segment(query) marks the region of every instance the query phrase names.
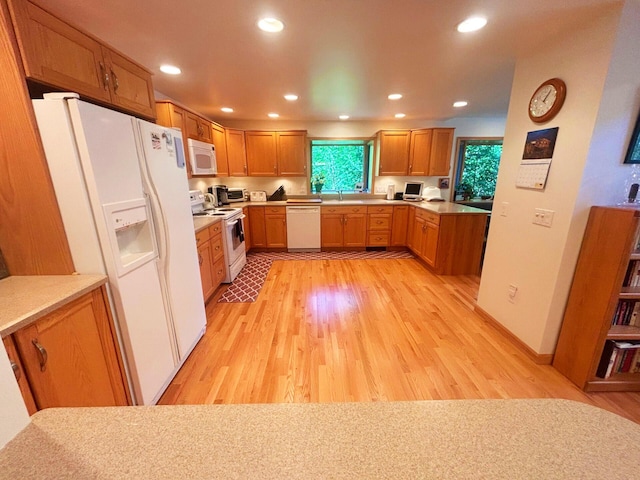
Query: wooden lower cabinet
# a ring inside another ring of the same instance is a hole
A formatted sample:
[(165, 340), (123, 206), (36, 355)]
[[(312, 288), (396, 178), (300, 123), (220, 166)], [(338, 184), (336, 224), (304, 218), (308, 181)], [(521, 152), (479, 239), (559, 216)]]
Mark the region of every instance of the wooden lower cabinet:
[(393, 212), (390, 245), (393, 246), (403, 246), (407, 245), (408, 220), (409, 216), (409, 206), (393, 206)]
[(287, 247), (287, 235), (286, 212), (286, 207), (265, 207), (265, 222), (266, 244), (267, 248), (281, 248), (283, 249)]
[(367, 209), (367, 246), (389, 246), (390, 244), (393, 210), (393, 206), (369, 206)]
[(321, 246), (329, 248), (338, 247), (365, 247), (367, 242), (367, 207), (353, 207), (349, 206), (327, 207), (323, 206), (321, 209)]
[[(121, 360), (104, 287), (101, 287), (73, 301), (12, 334), (12, 340), (5, 340), (5, 345), (13, 341), (28, 381), (29, 388), (37, 409), (56, 407), (119, 406), (130, 404)], [(30, 400), (24, 399), (29, 406)]]
[[(224, 251), (222, 237), (222, 222), (218, 222), (196, 233), (196, 240), (201, 281), (203, 296), (206, 303), (224, 279)], [(220, 264), (222, 264), (222, 278), (220, 278)]]
[(3, 342), (13, 371), (29, 415), (33, 415), (38, 409), (35, 403), (27, 377), (12, 336), (3, 337)]
[(252, 247), (259, 248), (266, 248), (267, 244), (264, 207), (249, 207), (249, 216), (250, 234)]
[(409, 236), (407, 242), (409, 248), (434, 270), (436, 274), (449, 275), (479, 274), (487, 215), (475, 214), (463, 214), (443, 215), (416, 208), (412, 218), (409, 222)]

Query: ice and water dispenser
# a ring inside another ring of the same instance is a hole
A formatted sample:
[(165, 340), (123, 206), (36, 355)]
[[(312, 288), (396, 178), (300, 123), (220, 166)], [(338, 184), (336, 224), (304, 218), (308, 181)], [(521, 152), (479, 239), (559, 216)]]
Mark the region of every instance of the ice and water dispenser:
[(118, 274), (120, 278), (138, 267), (157, 257), (157, 249), (150, 219), (150, 214), (146, 200), (145, 198), (103, 205), (107, 222), (112, 250)]

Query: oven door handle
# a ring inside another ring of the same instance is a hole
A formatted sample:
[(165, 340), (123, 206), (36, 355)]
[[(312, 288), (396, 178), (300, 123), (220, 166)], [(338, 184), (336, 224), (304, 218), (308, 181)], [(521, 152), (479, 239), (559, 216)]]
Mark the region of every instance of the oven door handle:
[(234, 220), (236, 221), (228, 222), (225, 224), (228, 226), (233, 226), (237, 224), (238, 222), (238, 220)]

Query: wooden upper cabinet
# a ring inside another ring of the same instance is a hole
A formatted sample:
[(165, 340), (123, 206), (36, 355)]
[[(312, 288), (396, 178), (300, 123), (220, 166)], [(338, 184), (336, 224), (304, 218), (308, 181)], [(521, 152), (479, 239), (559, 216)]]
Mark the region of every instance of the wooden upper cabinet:
[(221, 126), (213, 123), (211, 124), (212, 142), (214, 144), (216, 153), (217, 175), (220, 176), (229, 176), (229, 170), (227, 158), (227, 151), (225, 129)]
[(382, 131), (378, 132), (379, 159), (379, 175), (402, 176), (407, 175), (408, 171), (410, 139), (410, 130), (391, 130), (389, 131)]
[(431, 146), (431, 151), (428, 174), (430, 176), (445, 176), (449, 174), (451, 159), (452, 146), (454, 134), (454, 128), (434, 128)]
[(247, 176), (247, 172), (248, 174), (245, 146), (245, 134), (243, 130), (230, 129), (226, 128), (225, 131), (227, 153), (228, 171), (229, 176)]
[(277, 154), (278, 176), (306, 176), (307, 172), (307, 142), (306, 131), (280, 131), (276, 132), (277, 146)]
[(210, 143), (212, 143), (211, 122), (188, 111), (185, 114), (185, 126), (188, 138)]
[(35, 5), (25, 0), (9, 0), (9, 5), (25, 71), (27, 78), (61, 89), (76, 92), (89, 98), (150, 119), (155, 119), (155, 109), (151, 73), (139, 65), (119, 54), (96, 38), (72, 26)]
[(245, 140), (246, 154), (248, 173), (251, 176), (276, 176), (278, 171), (277, 168), (277, 137), (276, 132), (264, 131), (245, 131)]
[(415, 130), (411, 132), (409, 164), (409, 175), (420, 176), (426, 176), (428, 175), (431, 152), (433, 129), (422, 129), (420, 130)]
[(184, 110), (170, 102), (156, 102), (156, 107), (157, 123), (164, 126), (178, 128), (184, 131)]
[(109, 76), (109, 86), (111, 93), (111, 103), (126, 110), (136, 112), (148, 118), (155, 118), (155, 103), (151, 76), (149, 72), (130, 60), (108, 48), (103, 47), (103, 55), (105, 62), (105, 67)]

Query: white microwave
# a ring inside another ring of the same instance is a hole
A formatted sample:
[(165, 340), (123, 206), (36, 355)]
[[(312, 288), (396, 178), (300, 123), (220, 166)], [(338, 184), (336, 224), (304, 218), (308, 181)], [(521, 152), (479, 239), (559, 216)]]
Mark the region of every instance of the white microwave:
[(217, 169), (215, 147), (213, 144), (191, 139), (188, 139), (188, 147), (190, 159), (192, 174), (197, 175), (213, 175), (217, 174)]

